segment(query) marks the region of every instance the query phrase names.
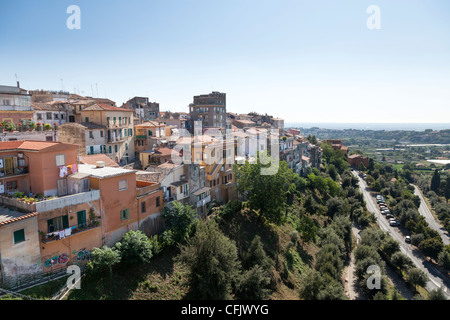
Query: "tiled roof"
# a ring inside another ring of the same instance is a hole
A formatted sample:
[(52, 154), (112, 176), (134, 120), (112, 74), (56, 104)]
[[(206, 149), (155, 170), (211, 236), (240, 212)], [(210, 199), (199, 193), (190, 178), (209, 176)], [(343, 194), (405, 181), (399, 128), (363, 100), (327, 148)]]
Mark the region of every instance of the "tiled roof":
[(110, 167), (119, 167), (119, 165), (114, 161), (110, 158), (104, 154), (92, 154), (94, 155), (89, 155), (83, 156), (80, 158), (80, 162), (84, 164), (96, 165), (96, 162), (99, 161), (103, 161), (105, 162), (105, 166)]
[(48, 111), (59, 111), (64, 110), (65, 112), (65, 109), (60, 105), (53, 103), (52, 104), (48, 103), (33, 102), (32, 105), (35, 110)]
[(7, 224), (11, 223), (28, 218), (38, 215), (38, 212), (34, 212), (32, 213), (24, 214), (17, 217), (7, 217), (6, 220), (1, 221), (0, 223), (0, 227)]
[(34, 141), (26, 140), (24, 141), (12, 141), (0, 142), (0, 150), (4, 151), (5, 150), (21, 150), (44, 151), (56, 151), (70, 149), (76, 149), (79, 147), (76, 145), (63, 143), (59, 142), (41, 141)]
[(101, 103), (97, 103), (83, 110), (91, 111), (100, 110), (111, 111), (130, 112), (135, 112), (131, 109), (129, 109), (118, 107), (116, 107), (108, 105)]

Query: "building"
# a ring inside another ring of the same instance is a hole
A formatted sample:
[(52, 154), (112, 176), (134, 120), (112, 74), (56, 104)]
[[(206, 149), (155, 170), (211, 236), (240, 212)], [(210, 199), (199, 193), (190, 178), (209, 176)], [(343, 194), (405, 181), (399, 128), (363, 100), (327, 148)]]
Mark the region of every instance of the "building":
[(201, 121), (203, 127), (219, 127), (226, 130), (226, 94), (215, 91), (211, 92), (213, 93), (202, 95), (194, 96), (193, 103), (189, 105), (190, 121), (188, 126), (190, 130), (193, 130), (193, 121)]
[(66, 102), (68, 101), (70, 97), (70, 93), (65, 91), (40, 90), (29, 90), (29, 94), (31, 95), (31, 99), (32, 103), (46, 103), (55, 101), (56, 102)]
[(342, 140), (332, 139), (326, 139), (328, 140), (324, 140), (321, 142), (329, 143), (334, 150), (339, 150), (343, 152), (346, 156), (348, 153), (348, 147), (343, 145)]
[(107, 149), (106, 130), (106, 126), (91, 122), (83, 122), (81, 123), (68, 123), (58, 126), (59, 140), (61, 142), (78, 145), (79, 147), (79, 155), (82, 156), (102, 153), (106, 155)]
[(12, 122), (17, 126), (21, 121), (33, 119), (33, 107), (31, 103), (31, 95), (25, 90), (20, 88), (19, 83), (17, 83), (17, 87), (0, 85), (0, 122)]
[(140, 230), (144, 229), (148, 232), (160, 231), (162, 228), (161, 214), (163, 206), (162, 197), (162, 191), (158, 183), (143, 181), (139, 182), (136, 178), (136, 171), (122, 168), (107, 167), (100, 164), (95, 165), (79, 164), (79, 172), (89, 175), (90, 186), (94, 189), (99, 191), (102, 205), (100, 210), (103, 232), (104, 243), (110, 247), (120, 240), (123, 235), (130, 230)]
[(368, 168), (369, 164), (369, 157), (365, 156), (367, 157), (358, 154), (348, 155), (348, 161), (351, 167), (356, 167), (360, 166), (361, 162), (363, 164), (365, 168)]
[(150, 102), (148, 97), (134, 97), (126, 102), (121, 107), (131, 109), (134, 111), (135, 118), (138, 124), (144, 122), (157, 119), (159, 117), (160, 111), (159, 103), (154, 102)]
[(0, 141), (15, 141), (20, 140), (24, 141), (24, 140), (47, 141), (58, 141), (59, 134), (58, 136), (58, 131), (53, 128), (49, 130), (43, 130), (39, 131), (35, 130), (15, 131), (11, 132), (0, 132)]
[(166, 135), (166, 126), (163, 122), (157, 121), (147, 121), (141, 124), (135, 125), (135, 152), (138, 153), (143, 151), (147, 151), (157, 147), (165, 146), (167, 142)]
[[(93, 247), (102, 246), (102, 234), (96, 213), (100, 207), (100, 194), (98, 190), (91, 190), (87, 176), (77, 172), (77, 146), (56, 142), (32, 141), (12, 141), (10, 142), (0, 142), (0, 164), (1, 168), (0, 202), (5, 209), (0, 214), (4, 223), (1, 227), (1, 241), (7, 241), (1, 244), (2, 279), (10, 284), (10, 280), (18, 281), (22, 277), (33, 273), (53, 271), (63, 268), (70, 263), (85, 263), (84, 258)], [(12, 237), (13, 241), (6, 239)], [(25, 256), (24, 252), (30, 255)]]
[(52, 126), (60, 125), (66, 123), (68, 111), (68, 103), (61, 102), (57, 101), (52, 103), (53, 102), (45, 103), (35, 102), (32, 104), (34, 111), (34, 115), (33, 120), (35, 123), (48, 124)]
[(92, 123), (106, 127), (106, 154), (117, 163), (124, 164), (134, 161), (135, 157), (133, 110), (111, 106), (99, 103), (97, 103), (80, 110), (80, 116), (84, 123)]
[(255, 127), (256, 125), (256, 123), (250, 120), (234, 120), (230, 123), (238, 128), (242, 129), (247, 128)]
[(103, 162), (106, 167), (119, 167), (119, 165), (107, 156), (104, 154), (100, 153), (98, 154), (94, 154), (90, 155), (80, 156), (80, 164), (84, 164), (97, 165), (98, 160), (99, 161)]

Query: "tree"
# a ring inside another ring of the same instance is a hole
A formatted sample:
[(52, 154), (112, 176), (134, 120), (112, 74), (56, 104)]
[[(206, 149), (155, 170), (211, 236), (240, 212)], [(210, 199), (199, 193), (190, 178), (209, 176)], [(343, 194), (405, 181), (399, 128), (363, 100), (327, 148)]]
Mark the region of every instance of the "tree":
[(422, 241), (419, 245), (420, 250), (426, 255), (432, 258), (436, 259), (438, 258), (438, 254), (442, 251), (443, 247), (443, 243), (441, 238), (435, 237), (434, 238), (430, 238)]
[(280, 161), (278, 169), (274, 174), (262, 174), (262, 169), (268, 166), (261, 164), (260, 158), (268, 157), (265, 153), (260, 153), (256, 163), (250, 164), (247, 160), (245, 164), (235, 166), (236, 180), (236, 187), (239, 193), (247, 198), (249, 204), (251, 209), (258, 211), (260, 216), (270, 223), (281, 224), (285, 217), (283, 213), (287, 205), (286, 201), (288, 196), (292, 194), (295, 190), (294, 177), (294, 172), (290, 169), (285, 161)]
[(308, 216), (304, 215), (300, 219), (298, 230), (301, 234), (301, 239), (302, 237), (303, 242), (314, 242), (317, 234), (318, 228), (315, 224), (313, 219)]
[(444, 197), (446, 198), (447, 204), (450, 197), (450, 174), (449, 174), (445, 181)]
[(187, 245), (182, 246), (179, 259), (185, 263), (189, 270), (188, 276), (190, 289), (190, 294), (196, 299), (205, 299), (222, 300), (229, 299), (233, 288), (238, 284), (241, 267), (235, 243), (224, 235), (214, 221), (205, 222), (200, 223), (194, 236), (187, 240)]
[(383, 241), (382, 245), (382, 249), (383, 251), (387, 256), (389, 259), (395, 253), (400, 251), (400, 246), (398, 242), (393, 238), (390, 236), (389, 236)]
[(428, 300), (447, 300), (445, 295), (441, 287), (440, 287), (437, 289), (433, 290), (429, 292), (428, 296)]
[(261, 300), (266, 299), (270, 292), (270, 290), (268, 287), (270, 283), (270, 277), (267, 271), (264, 270), (264, 268), (258, 265), (256, 265), (248, 270), (244, 271), (242, 275), (240, 276), (237, 284), (236, 295), (238, 299), (251, 300)]
[(267, 256), (260, 238), (257, 234), (252, 241), (248, 250), (248, 251), (243, 254), (242, 264), (245, 269), (250, 269), (258, 264), (265, 272), (269, 272), (274, 262)]
[(118, 264), (121, 260), (121, 256), (119, 252), (113, 248), (106, 246), (101, 247), (103, 248), (94, 248), (91, 252), (91, 260), (87, 264), (87, 274), (98, 274), (107, 273), (112, 276), (112, 271), (114, 266)]
[(417, 292), (417, 286), (420, 286), (425, 287), (426, 283), (427, 283), (428, 279), (425, 273), (421, 270), (417, 268), (412, 268), (408, 271), (407, 275), (407, 279), (409, 283), (415, 287), (415, 288)]
[(432, 177), (431, 182), (430, 189), (435, 192), (437, 193), (439, 192), (440, 182), (440, 174), (438, 169), (435, 169)]
[(439, 254), (438, 257), (438, 261), (439, 265), (448, 270), (450, 270), (450, 252), (446, 250), (442, 250)]
[(175, 242), (181, 242), (185, 240), (191, 233), (198, 219), (196, 216), (196, 211), (192, 207), (188, 205), (184, 205), (178, 201), (174, 201), (169, 205), (164, 207), (163, 215), (165, 223), (167, 228), (172, 231)]
[(141, 231), (136, 231), (130, 230), (124, 235), (120, 241), (115, 244), (115, 248), (120, 254), (124, 263), (129, 264), (136, 264), (149, 263), (153, 255), (152, 248), (153, 250), (152, 243), (148, 237)]
[(393, 265), (401, 270), (404, 270), (413, 267), (414, 265), (411, 259), (403, 253), (399, 251), (396, 251), (391, 257), (391, 262)]

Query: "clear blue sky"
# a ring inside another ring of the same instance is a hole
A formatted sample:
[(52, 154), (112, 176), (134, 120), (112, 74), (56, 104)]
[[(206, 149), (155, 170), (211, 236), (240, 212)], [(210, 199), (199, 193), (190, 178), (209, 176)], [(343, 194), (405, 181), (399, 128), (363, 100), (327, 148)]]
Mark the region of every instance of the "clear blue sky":
[[(450, 1), (378, 0), (303, 1), (299, 0), (176, 0), (142, 1), (132, 0), (40, 1), (0, 0), (0, 84), (14, 85), (17, 73), (22, 88), (78, 91), (82, 94), (98, 96), (113, 99), (120, 105), (133, 96), (148, 96), (150, 100), (159, 102), (162, 110), (186, 111), (194, 95), (218, 91), (227, 92), (227, 110), (240, 113), (253, 111), (272, 114), (293, 122), (450, 122)], [(67, 6), (77, 4), (81, 10), (81, 30), (69, 30), (66, 26)], [(381, 30), (369, 30), (366, 26), (368, 5), (379, 5), (381, 12)]]

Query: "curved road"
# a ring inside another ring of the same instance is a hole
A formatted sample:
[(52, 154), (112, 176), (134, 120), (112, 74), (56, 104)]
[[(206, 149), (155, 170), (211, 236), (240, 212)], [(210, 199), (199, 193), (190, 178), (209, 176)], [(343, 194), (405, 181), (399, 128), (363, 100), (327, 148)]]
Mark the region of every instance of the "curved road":
[(359, 187), (364, 197), (368, 211), (374, 214), (381, 229), (388, 232), (393, 238), (399, 242), (401, 251), (409, 257), (418, 268), (425, 272), (429, 279), (426, 288), (430, 290), (438, 289), (440, 286), (448, 300), (450, 297), (450, 280), (447, 278), (431, 263), (423, 259), (423, 255), (417, 250), (412, 248), (412, 246), (404, 241), (404, 236), (399, 231), (397, 227), (391, 227), (388, 220), (382, 215), (376, 203), (375, 198), (370, 195), (368, 187), (363, 179), (353, 170), (353, 174), (358, 178), (359, 183)]

